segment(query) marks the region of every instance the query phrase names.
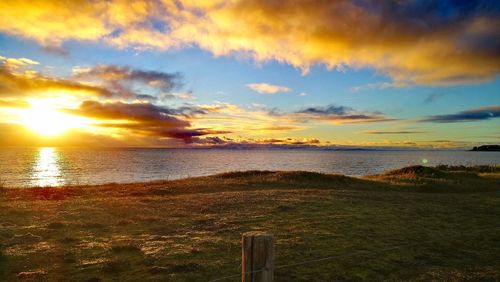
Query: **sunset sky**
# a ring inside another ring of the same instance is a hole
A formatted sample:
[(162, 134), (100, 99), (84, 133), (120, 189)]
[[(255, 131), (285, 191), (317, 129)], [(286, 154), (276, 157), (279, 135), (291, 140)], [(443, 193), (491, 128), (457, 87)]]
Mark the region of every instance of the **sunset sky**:
[(299, 146), (338, 146), (466, 148), (482, 144), (500, 143), (500, 1), (314, 1), (310, 0), (270, 1), (249, 0), (245, 1), (0, 1), (0, 146), (114, 146), (157, 147), (242, 146), (246, 147)]

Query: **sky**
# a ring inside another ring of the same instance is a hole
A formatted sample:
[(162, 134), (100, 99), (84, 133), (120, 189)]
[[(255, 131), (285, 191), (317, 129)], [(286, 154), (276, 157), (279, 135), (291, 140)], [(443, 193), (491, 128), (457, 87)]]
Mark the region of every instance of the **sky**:
[(459, 148), (500, 143), (500, 1), (390, 1), (255, 0), (171, 1), (115, 1), (20, 1), (0, 1), (0, 146), (102, 146), (125, 147), (222, 147), (237, 148), (270, 147), (344, 147)]

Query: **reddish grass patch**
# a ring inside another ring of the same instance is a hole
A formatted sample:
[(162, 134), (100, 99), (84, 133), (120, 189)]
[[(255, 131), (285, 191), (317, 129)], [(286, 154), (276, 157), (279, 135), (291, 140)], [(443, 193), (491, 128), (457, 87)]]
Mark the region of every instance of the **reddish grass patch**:
[(54, 188), (50, 187), (52, 188), (36, 188), (26, 189), (27, 192), (29, 197), (32, 198), (39, 200), (64, 200), (75, 195), (75, 193), (74, 189), (64, 188)]

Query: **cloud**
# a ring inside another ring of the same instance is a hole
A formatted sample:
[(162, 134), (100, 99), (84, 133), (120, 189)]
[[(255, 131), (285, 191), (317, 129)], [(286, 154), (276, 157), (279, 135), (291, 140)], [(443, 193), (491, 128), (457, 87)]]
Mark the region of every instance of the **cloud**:
[(364, 134), (382, 135), (387, 135), (412, 134), (416, 134), (427, 133), (423, 131), (365, 131)]
[(195, 107), (191, 108), (186, 106), (175, 109), (159, 106), (149, 103), (135, 103), (113, 102), (104, 103), (96, 101), (83, 101), (78, 109), (69, 109), (65, 111), (72, 114), (93, 118), (104, 121), (95, 125), (98, 127), (125, 129), (147, 136), (162, 137), (181, 139), (187, 143), (191, 142), (192, 137), (213, 134), (229, 133), (226, 131), (217, 131), (204, 128), (198, 129), (194, 129), (190, 128), (191, 123), (181, 118), (194, 113), (200, 114), (204, 114), (205, 112)]
[(39, 62), (32, 60), (28, 58), (9, 58), (2, 56), (0, 56), (0, 65), (5, 68), (8, 69), (12, 70), (16, 70), (29, 66), (37, 65), (40, 63)]
[(263, 83), (254, 83), (250, 84), (245, 85), (251, 89), (261, 94), (274, 94), (280, 92), (289, 92), (292, 90), (291, 89), (285, 86), (271, 85), (273, 84)]
[(1, 100), (0, 98), (0, 108), (4, 107), (5, 108), (26, 108), (30, 107), (30, 104), (28, 102), (20, 100), (14, 100), (10, 99), (6, 100)]
[(290, 114), (297, 119), (306, 121), (311, 120), (327, 121), (337, 123), (356, 123), (379, 122), (395, 121), (396, 119), (389, 118), (378, 112), (368, 113), (360, 112), (353, 109), (353, 108), (342, 106), (328, 105), (330, 106), (310, 107), (300, 110)]
[(232, 55), (248, 57), (260, 62), (273, 60), (300, 68), (306, 73), (312, 65), (321, 64), (333, 69), (351, 68), (372, 68), (391, 77), (396, 82), (424, 84), (450, 84), (475, 82), (494, 78), (500, 70), (500, 5), (498, 1), (483, 0), (475, 1), (370, 1), (286, 0), (277, 2), (264, 0), (206, 1), (171, 0), (157, 1), (137, 0), (133, 2), (114, 0), (104, 2), (72, 1), (20, 1), (0, 1), (0, 31), (12, 35), (35, 40), (43, 46), (60, 46), (68, 40), (105, 42), (118, 48), (153, 49), (167, 49), (196, 45), (217, 55)]
[(345, 115), (349, 112), (352, 111), (352, 108), (342, 106), (328, 105), (330, 106), (322, 107), (311, 107), (303, 109), (299, 111), (297, 111), (297, 113), (308, 114), (319, 115), (323, 116), (332, 115)]
[(55, 78), (44, 76), (35, 72), (17, 73), (4, 67), (0, 66), (0, 97), (5, 98), (26, 97), (24, 96), (35, 95), (39, 97), (44, 95), (49, 96), (58, 91), (71, 92), (75, 94), (81, 93), (83, 94), (104, 97), (110, 97), (114, 94), (106, 89), (69, 80)]
[(254, 104), (248, 107), (242, 107), (233, 104), (221, 102), (212, 104), (195, 106), (204, 113), (202, 114), (195, 114), (188, 117), (194, 127), (215, 129), (221, 131), (228, 131), (232, 132), (232, 136), (243, 136), (259, 138), (279, 135), (291, 131), (298, 131), (308, 128), (302, 121), (298, 121), (285, 114), (279, 115), (271, 115), (265, 105)]
[[(77, 80), (81, 80), (89, 82), (96, 82), (102, 87), (107, 89), (117, 97), (136, 98), (147, 98), (151, 99), (155, 96), (164, 95), (168, 95), (171, 91), (182, 87), (181, 75), (178, 73), (170, 73), (155, 71), (147, 71), (129, 68), (125, 66), (107, 65), (97, 65), (91, 68), (74, 68), (72, 78)], [(138, 89), (148, 90), (154, 95), (140, 93)]]
[(302, 127), (296, 126), (283, 126), (278, 125), (274, 126), (270, 126), (262, 127), (255, 128), (255, 130), (266, 131), (289, 131), (298, 130), (302, 129)]
[(423, 102), (425, 104), (429, 104), (433, 103), (437, 100), (447, 95), (447, 93), (443, 92), (436, 92), (428, 95)]
[(148, 103), (134, 103), (132, 104), (120, 102), (103, 103), (96, 101), (84, 101), (80, 106), (78, 110), (72, 112), (82, 115), (95, 118), (104, 119), (125, 120), (144, 123), (147, 124), (160, 125), (172, 127), (179, 127), (188, 126), (189, 122), (182, 121), (172, 116), (172, 115), (176, 114), (176, 111), (165, 107), (161, 107)]
[(244, 139), (239, 139), (229, 138), (224, 136), (220, 137), (216, 136), (214, 137), (208, 136), (210, 137), (197, 138), (193, 138), (193, 144), (201, 146), (206, 146), (224, 148), (255, 149), (266, 148), (318, 148), (321, 144), (321, 140), (314, 138), (308, 138), (300, 139), (288, 137), (286, 138), (266, 138), (256, 139), (252, 138)]
[(193, 101), (198, 99), (197, 98), (193, 93), (193, 91), (187, 91), (183, 92), (173, 93), (174, 97), (183, 100), (189, 100)]
[(430, 116), (426, 118), (421, 120), (421, 122), (449, 123), (462, 122), (468, 122), (488, 120), (500, 117), (500, 106), (491, 106), (487, 107), (483, 107), (464, 111), (454, 114), (442, 115), (438, 115)]
[(80, 129), (73, 129), (68, 131), (57, 137), (42, 137), (33, 132), (23, 125), (8, 123), (0, 123), (0, 146), (32, 147), (57, 146), (100, 147), (154, 147), (178, 147), (186, 144), (182, 139), (166, 138), (158, 138), (135, 134), (128, 132), (125, 134), (112, 134), (85, 131)]
[(349, 91), (355, 93), (362, 91), (369, 90), (374, 90), (374, 89), (378, 90), (382, 90), (392, 88), (402, 88), (408, 86), (407, 83), (399, 82), (380, 82), (376, 83), (372, 83), (364, 85), (352, 87)]
[(165, 93), (165, 92), (158, 95), (157, 98), (160, 101), (164, 101), (172, 99), (177, 99), (184, 100), (193, 101), (197, 100), (197, 98), (193, 93), (193, 91), (189, 90), (190, 91), (180, 92), (171, 92)]
[(39, 63), (27, 58), (8, 58), (0, 56), (0, 97), (52, 96), (62, 92), (66, 94), (78, 94), (109, 98), (135, 99), (149, 101), (161, 100), (170, 96), (179, 99), (195, 99), (191, 92), (172, 93), (173, 90), (179, 89), (183, 86), (182, 77), (179, 73), (171, 73), (133, 69), (125, 66), (107, 65), (98, 65), (91, 67), (74, 67), (72, 75), (68, 78), (59, 78), (44, 75), (28, 68)]

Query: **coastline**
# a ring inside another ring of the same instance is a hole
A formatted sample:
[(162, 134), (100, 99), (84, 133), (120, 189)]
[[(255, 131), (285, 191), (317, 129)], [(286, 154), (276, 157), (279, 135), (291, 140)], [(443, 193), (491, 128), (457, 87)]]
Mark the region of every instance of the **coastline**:
[(500, 245), (496, 239), (500, 209), (500, 167), (430, 167), (414, 166), (363, 178), (305, 172), (246, 171), (177, 180), (140, 183), (0, 190), (0, 239), (0, 280), (63, 280), (68, 277), (78, 280), (137, 280), (206, 281), (239, 272), (241, 233), (258, 230), (272, 232), (277, 240), (276, 264), (280, 265), (305, 259), (380, 249), (405, 243), (413, 245), (385, 253), (363, 257), (363, 268), (359, 266), (359, 258), (345, 258), (299, 267), (276, 273), (277, 279), (288, 281), (319, 279), (356, 280), (440, 280), (467, 276), (477, 280), (498, 279)]
[[(126, 189), (131, 189), (135, 186), (145, 187), (166, 184), (186, 184), (190, 186), (192, 181), (194, 182), (217, 179), (223, 179), (227, 181), (236, 177), (239, 180), (251, 180), (261, 176), (272, 175), (277, 175), (278, 178), (282, 177), (286, 180), (286, 176), (300, 175), (312, 180), (316, 178), (320, 179), (337, 178), (339, 177), (356, 183), (360, 183), (370, 181), (377, 187), (381, 185), (394, 183), (395, 177), (398, 176), (396, 180), (405, 182), (407, 178), (410, 179), (430, 180), (436, 180), (440, 183), (439, 176), (439, 172), (446, 172), (455, 173), (460, 172), (474, 174), (472, 173), (485, 174), (500, 175), (500, 165), (496, 165), (454, 166), (447, 165), (427, 166), (418, 165), (405, 167), (399, 169), (389, 170), (378, 174), (359, 176), (350, 176), (346, 175), (307, 171), (302, 171), (258, 170), (234, 171), (219, 173), (208, 175), (192, 176), (170, 179), (158, 179), (146, 181), (118, 182), (113, 182), (94, 184), (74, 184), (51, 186), (11, 187), (7, 187), (0, 185), (0, 189), (28, 190), (31, 189), (50, 189), (75, 188), (82, 189), (86, 188), (103, 189), (110, 187), (122, 186)], [(432, 184), (432, 181), (430, 183), (424, 182), (415, 186)], [(271, 179), (264, 177), (261, 181), (270, 181)], [(307, 180), (305, 184), (301, 182), (301, 184), (308, 185)], [(274, 178), (272, 182), (276, 182)]]

